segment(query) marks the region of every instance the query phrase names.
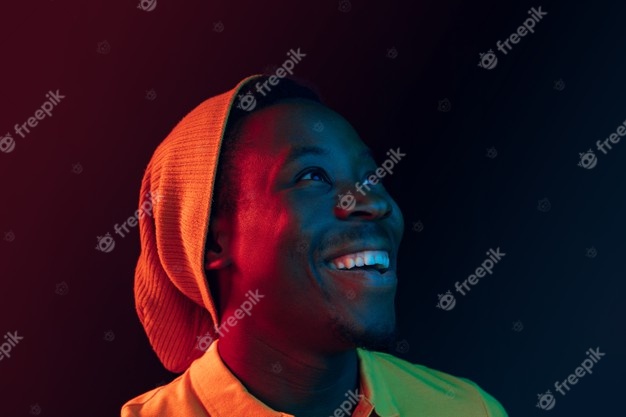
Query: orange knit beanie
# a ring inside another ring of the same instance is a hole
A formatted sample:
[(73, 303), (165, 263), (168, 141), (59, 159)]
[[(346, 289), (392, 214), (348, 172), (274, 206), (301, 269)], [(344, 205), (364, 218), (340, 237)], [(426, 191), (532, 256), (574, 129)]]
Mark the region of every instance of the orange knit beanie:
[(204, 269), (205, 242), (209, 226), (211, 204), (219, 154), (228, 116), (243, 84), (262, 76), (256, 75), (242, 80), (232, 90), (206, 100), (184, 117), (156, 149), (145, 171), (140, 191), (140, 211), (148, 199), (156, 196), (151, 215), (139, 216), (141, 251), (136, 267), (134, 289), (137, 312), (154, 350), (165, 367), (173, 372), (183, 372), (196, 359), (205, 352), (198, 347), (198, 338), (208, 334), (214, 340), (217, 336), (215, 328), (218, 324), (218, 314), (210, 293)]

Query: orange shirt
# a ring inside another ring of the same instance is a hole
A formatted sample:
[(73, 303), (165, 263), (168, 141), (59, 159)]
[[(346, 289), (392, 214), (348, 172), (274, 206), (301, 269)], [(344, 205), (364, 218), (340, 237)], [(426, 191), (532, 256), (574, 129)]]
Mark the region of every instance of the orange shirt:
[[(346, 396), (351, 405), (358, 402), (352, 417), (414, 417), (431, 415), (441, 417), (508, 417), (498, 401), (469, 380), (452, 376), (420, 365), (413, 364), (385, 353), (357, 349), (361, 386), (356, 396)], [(121, 410), (121, 417), (293, 417), (292, 415), (271, 409), (248, 392), (242, 384), (222, 362), (217, 349), (218, 340), (214, 341), (203, 356), (192, 363), (189, 369), (170, 383), (147, 392), (127, 402)], [(330, 417), (347, 417), (343, 409), (339, 408)]]

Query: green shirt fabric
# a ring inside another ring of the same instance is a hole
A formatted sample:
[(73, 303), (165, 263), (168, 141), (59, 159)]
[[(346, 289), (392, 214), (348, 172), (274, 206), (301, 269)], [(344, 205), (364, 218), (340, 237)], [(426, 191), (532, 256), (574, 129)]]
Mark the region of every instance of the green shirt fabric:
[(507, 417), (507, 413), (499, 402), (470, 380), (460, 378), (416, 364), (411, 363), (388, 354), (358, 349), (361, 373), (365, 385), (364, 390), (377, 415), (381, 417), (403, 416), (412, 417)]

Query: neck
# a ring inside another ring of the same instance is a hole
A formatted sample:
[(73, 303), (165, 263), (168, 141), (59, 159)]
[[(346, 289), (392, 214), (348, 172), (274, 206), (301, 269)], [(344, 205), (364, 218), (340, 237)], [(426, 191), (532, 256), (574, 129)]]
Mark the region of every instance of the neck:
[(253, 329), (247, 329), (241, 325), (219, 340), (218, 351), (224, 363), (252, 395), (274, 410), (288, 413), (300, 417), (332, 415), (342, 402), (346, 400), (351, 392), (356, 394), (359, 381), (358, 358), (355, 348), (333, 353), (323, 353), (318, 351), (306, 350), (294, 345), (287, 340), (265, 340), (255, 334)]

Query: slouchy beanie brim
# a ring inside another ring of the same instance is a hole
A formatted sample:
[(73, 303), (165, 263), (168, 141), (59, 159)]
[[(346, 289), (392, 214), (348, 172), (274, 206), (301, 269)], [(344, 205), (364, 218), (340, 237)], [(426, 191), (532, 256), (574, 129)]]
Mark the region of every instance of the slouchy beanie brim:
[(205, 245), (208, 231), (214, 185), (221, 145), (230, 111), (242, 86), (249, 81), (262, 76), (254, 75), (241, 81), (231, 90), (204, 101), (183, 118), (157, 148), (148, 164), (142, 181), (139, 203), (141, 209), (148, 198), (158, 200), (152, 206), (152, 215), (139, 216), (141, 251), (135, 270), (134, 290), (137, 313), (154, 350), (165, 367), (172, 372), (182, 372), (207, 349), (198, 349), (198, 338), (209, 336), (212, 341), (217, 338), (218, 313), (210, 292), (204, 267)]

